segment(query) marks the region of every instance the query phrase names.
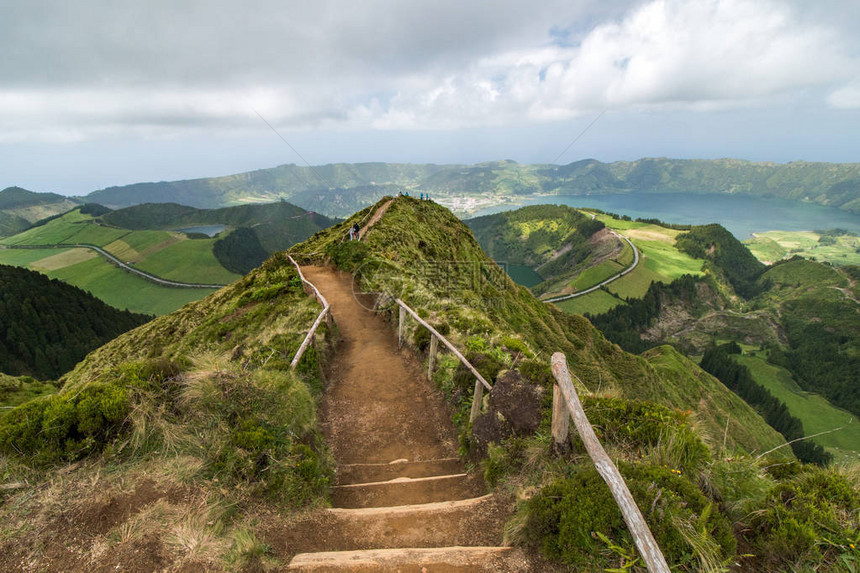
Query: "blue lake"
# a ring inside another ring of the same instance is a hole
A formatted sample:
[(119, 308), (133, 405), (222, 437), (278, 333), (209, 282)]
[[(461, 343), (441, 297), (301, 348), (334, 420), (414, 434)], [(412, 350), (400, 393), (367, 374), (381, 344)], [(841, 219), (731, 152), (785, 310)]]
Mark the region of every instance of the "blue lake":
[(205, 225), (201, 226), (187, 227), (185, 228), (177, 229), (177, 231), (185, 233), (197, 233), (204, 234), (210, 237), (213, 237), (227, 228), (225, 225)]
[(559, 204), (577, 207), (590, 207), (636, 218), (656, 218), (668, 223), (695, 224), (720, 223), (742, 241), (755, 233), (776, 230), (792, 231), (841, 228), (860, 233), (860, 216), (834, 208), (805, 202), (723, 194), (630, 193), (626, 194), (568, 196), (550, 196), (527, 198), (519, 205), (506, 205), (488, 208), (476, 212), (472, 217), (512, 210), (526, 205)]

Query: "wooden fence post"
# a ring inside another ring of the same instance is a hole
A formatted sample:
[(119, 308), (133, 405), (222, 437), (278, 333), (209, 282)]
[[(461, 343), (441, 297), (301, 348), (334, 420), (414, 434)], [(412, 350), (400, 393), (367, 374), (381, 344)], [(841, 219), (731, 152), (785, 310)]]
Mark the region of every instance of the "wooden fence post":
[(569, 427), (570, 417), (565, 401), (558, 383), (553, 385), (553, 408), (551, 428), (554, 449), (561, 454), (568, 449)]
[(399, 305), (399, 316), (398, 337), (398, 341), (399, 347), (402, 347), (404, 330), (405, 318), (405, 311), (403, 307)]
[(631, 533), (638, 551), (649, 572), (654, 573), (670, 573), (670, 569), (645, 520), (620, 473), (601, 445), (588, 421), (573, 385), (564, 354), (558, 352), (553, 354), (551, 361), (553, 373), (568, 410), (573, 418), (574, 424), (599, 474), (607, 484), (616, 502)]
[(483, 396), (483, 385), (480, 380), (476, 378), (475, 386), (474, 390), (473, 403), (471, 408), (470, 417), (470, 423), (473, 423), (477, 417), (480, 413)]
[(438, 347), (438, 338), (431, 333), (431, 337), (429, 354), (428, 375), (428, 379), (432, 380), (432, 375), (434, 370), (436, 358)]

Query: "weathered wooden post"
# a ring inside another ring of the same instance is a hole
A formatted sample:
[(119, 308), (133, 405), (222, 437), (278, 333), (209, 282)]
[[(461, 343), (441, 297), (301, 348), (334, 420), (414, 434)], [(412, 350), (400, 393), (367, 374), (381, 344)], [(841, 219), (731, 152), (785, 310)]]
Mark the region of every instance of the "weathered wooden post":
[(402, 347), (403, 335), (404, 331), (405, 319), (405, 313), (406, 315), (405, 309), (401, 306), (399, 306), (399, 316), (398, 337), (398, 341), (399, 347)]
[(601, 445), (588, 421), (573, 385), (564, 354), (558, 352), (553, 354), (551, 361), (553, 374), (579, 434), (599, 474), (607, 484), (616, 502), (631, 533), (639, 553), (650, 573), (671, 573), (666, 561), (620, 473)]
[(483, 385), (480, 379), (476, 379), (473, 400), (470, 415), (470, 423), (473, 423), (477, 417), (480, 413), (483, 396)]
[(551, 428), (554, 449), (560, 453), (565, 452), (568, 448), (569, 427), (570, 417), (565, 400), (558, 383), (553, 385), (553, 408)]
[(432, 375), (434, 370), (437, 351), (438, 349), (438, 339), (435, 335), (431, 333), (431, 337), (429, 354), (428, 375), (428, 379), (432, 380)]

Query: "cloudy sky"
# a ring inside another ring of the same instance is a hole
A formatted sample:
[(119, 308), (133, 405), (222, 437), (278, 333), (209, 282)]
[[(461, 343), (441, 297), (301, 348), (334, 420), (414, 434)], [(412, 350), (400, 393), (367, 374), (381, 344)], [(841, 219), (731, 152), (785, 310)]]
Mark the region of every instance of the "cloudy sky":
[[(231, 0), (0, 0), (0, 188), (15, 184), (33, 190), (77, 195), (110, 185), (219, 175), (286, 164), (366, 161), (468, 163), (508, 158), (525, 163), (568, 163), (588, 156), (606, 161), (658, 156), (707, 158), (734, 157), (759, 161), (860, 161), (860, 9), (856, 0), (396, 0), (235, 1)], [(290, 143), (300, 156), (282, 141), (266, 122)]]

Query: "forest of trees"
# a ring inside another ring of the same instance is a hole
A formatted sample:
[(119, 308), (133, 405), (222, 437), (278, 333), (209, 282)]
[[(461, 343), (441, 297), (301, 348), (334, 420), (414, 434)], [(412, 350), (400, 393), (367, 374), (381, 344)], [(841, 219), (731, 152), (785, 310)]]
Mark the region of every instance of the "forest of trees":
[[(730, 354), (740, 354), (741, 348), (733, 342), (709, 348), (703, 356), (700, 364), (703, 369), (713, 375), (757, 410), (769, 425), (779, 432), (790, 442), (805, 436), (801, 420), (791, 415), (783, 402), (771, 394), (767, 389), (756, 382), (748, 368), (732, 359)], [(789, 444), (795, 454), (802, 462), (826, 465), (832, 460), (832, 455), (828, 453), (820, 446), (809, 440), (803, 440)]]
[(69, 370), (89, 352), (124, 332), (148, 321), (153, 317), (118, 310), (105, 304), (79, 288), (49, 278), (42, 274), (18, 267), (0, 265), (0, 371), (12, 375), (27, 375), (42, 379), (55, 379)]

